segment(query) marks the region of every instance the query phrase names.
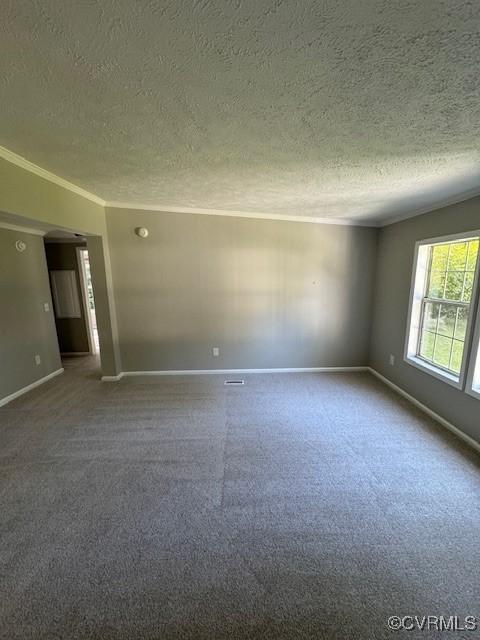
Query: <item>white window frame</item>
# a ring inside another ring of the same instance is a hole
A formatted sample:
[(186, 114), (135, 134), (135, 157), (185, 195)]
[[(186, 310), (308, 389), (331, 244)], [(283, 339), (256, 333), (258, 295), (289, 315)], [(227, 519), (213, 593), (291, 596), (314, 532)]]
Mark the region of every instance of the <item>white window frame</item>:
[(466, 393), (480, 400), (480, 300), (477, 300), (477, 308), (475, 328), (471, 350), (471, 355), (468, 369), (466, 387)]
[[(480, 261), (478, 257), (473, 284), (469, 317), (466, 328), (465, 343), (461, 368), (459, 376), (449, 372), (426, 361), (418, 356), (419, 335), (421, 327), (421, 314), (429, 268), (429, 253), (428, 249), (431, 245), (454, 242), (480, 237), (480, 230), (466, 232), (416, 241), (415, 247), (407, 322), (407, 327), (404, 354), (404, 361), (413, 366), (449, 384), (458, 389), (464, 389), (465, 381), (470, 355), (471, 337), (475, 319), (475, 312), (478, 293), (478, 284)], [(473, 393), (480, 398), (480, 393), (472, 389)], [(469, 371), (471, 374), (473, 382), (473, 372)], [(478, 322), (476, 331), (479, 332)]]

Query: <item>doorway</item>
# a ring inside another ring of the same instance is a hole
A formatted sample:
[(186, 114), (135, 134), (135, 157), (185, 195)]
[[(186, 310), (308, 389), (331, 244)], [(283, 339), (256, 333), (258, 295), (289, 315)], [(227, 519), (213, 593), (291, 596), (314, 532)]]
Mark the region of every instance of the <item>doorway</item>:
[(84, 236), (63, 231), (53, 231), (46, 234), (44, 238), (47, 264), (51, 289), (56, 329), (60, 353), (64, 357), (99, 355), (100, 351), (95, 304), (88, 247)]

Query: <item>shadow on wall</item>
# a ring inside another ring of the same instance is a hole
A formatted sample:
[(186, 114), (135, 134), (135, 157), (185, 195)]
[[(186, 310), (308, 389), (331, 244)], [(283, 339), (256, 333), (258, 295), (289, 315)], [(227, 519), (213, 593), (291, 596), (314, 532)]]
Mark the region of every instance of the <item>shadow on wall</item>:
[(0, 228), (0, 282), (3, 298), (6, 303), (2, 307), (0, 334), (0, 400), (60, 370), (61, 366), (52, 309), (52, 303), (42, 237), (38, 235)]
[[(123, 366), (124, 370), (143, 370), (355, 366), (367, 364), (377, 233), (376, 229), (331, 225), (319, 225), (171, 214), (149, 218), (150, 236), (145, 243), (138, 242), (130, 230), (140, 223), (134, 214), (115, 212), (115, 222), (110, 237)], [(212, 355), (213, 346), (221, 349), (218, 358)]]

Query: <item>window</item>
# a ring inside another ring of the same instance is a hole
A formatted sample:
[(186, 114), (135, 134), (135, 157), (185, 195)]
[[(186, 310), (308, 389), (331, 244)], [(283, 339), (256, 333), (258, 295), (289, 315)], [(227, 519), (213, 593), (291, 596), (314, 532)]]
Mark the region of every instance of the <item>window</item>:
[(457, 386), (462, 386), (465, 372), (471, 321), (471, 311), (475, 288), (479, 246), (479, 238), (478, 233), (459, 237), (452, 237), (417, 243), (416, 262), (410, 311), (409, 331), (407, 335), (406, 356), (407, 361)]
[(479, 240), (431, 245), (430, 250), (430, 261), (426, 290), (423, 303), (421, 329), (418, 352), (418, 356), (433, 364), (454, 374), (460, 374), (465, 344), (467, 323), (469, 316), (478, 250)]

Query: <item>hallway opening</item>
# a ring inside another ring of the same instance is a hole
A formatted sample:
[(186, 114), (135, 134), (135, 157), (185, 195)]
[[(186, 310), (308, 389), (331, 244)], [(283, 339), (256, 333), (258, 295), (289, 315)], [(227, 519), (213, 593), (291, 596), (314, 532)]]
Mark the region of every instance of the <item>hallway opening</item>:
[(95, 355), (100, 353), (100, 348), (95, 303), (94, 291), (92, 281), (89, 254), (85, 237), (79, 234), (55, 230), (48, 233), (45, 237), (45, 251), (52, 297), (55, 323), (61, 357)]

